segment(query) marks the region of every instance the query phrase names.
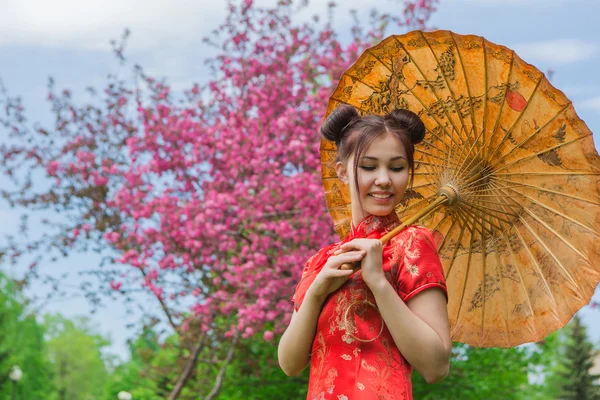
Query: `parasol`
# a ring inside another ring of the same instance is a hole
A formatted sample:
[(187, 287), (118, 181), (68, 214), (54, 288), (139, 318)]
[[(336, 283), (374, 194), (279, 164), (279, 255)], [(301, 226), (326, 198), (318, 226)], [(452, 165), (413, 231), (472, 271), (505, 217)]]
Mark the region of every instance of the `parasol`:
[[(600, 279), (600, 159), (594, 145), (591, 131), (577, 115), (572, 104), (563, 93), (553, 87), (539, 70), (521, 60), (512, 50), (472, 35), (460, 35), (447, 31), (425, 32), (416, 31), (403, 35), (389, 37), (363, 53), (355, 64), (343, 74), (328, 106), (327, 115), (340, 104), (351, 104), (362, 114), (385, 114), (396, 108), (405, 108), (417, 113), (425, 124), (427, 131), (424, 141), (416, 146), (414, 184), (395, 211), (406, 226), (416, 221), (434, 231), (449, 290), (448, 309), (453, 340), (481, 347), (509, 347), (542, 339), (551, 332), (566, 325), (576, 311), (589, 302)], [(343, 238), (350, 230), (351, 213), (349, 191), (338, 179), (334, 168), (336, 145), (324, 139), (321, 144), (322, 176), (328, 207), (338, 234)]]

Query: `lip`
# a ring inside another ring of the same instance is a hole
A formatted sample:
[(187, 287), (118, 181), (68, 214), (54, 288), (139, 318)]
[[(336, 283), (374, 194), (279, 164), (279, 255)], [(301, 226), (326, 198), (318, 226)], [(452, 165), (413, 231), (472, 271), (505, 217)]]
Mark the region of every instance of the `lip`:
[(379, 191), (375, 191), (373, 192), (367, 193), (370, 195), (376, 195), (387, 196), (391, 196), (394, 194), (390, 192)]
[[(390, 201), (394, 198), (393, 193), (389, 192), (371, 192), (367, 194), (369, 195), (369, 197), (374, 201), (378, 203), (384, 204), (389, 202)], [(384, 198), (379, 198), (371, 195), (388, 196)]]

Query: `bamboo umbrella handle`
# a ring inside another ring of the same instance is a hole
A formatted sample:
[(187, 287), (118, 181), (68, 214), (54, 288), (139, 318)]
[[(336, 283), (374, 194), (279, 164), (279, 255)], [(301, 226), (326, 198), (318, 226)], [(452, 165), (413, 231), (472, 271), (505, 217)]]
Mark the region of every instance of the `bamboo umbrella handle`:
[[(443, 204), (452, 202), (451, 195), (442, 190), (438, 191), (438, 197), (430, 204), (408, 219), (403, 223), (382, 237), (380, 240), (382, 244), (386, 244), (389, 240), (406, 227), (411, 225), (419, 220), (429, 214)], [(355, 263), (345, 263), (340, 266), (340, 270), (347, 270), (351, 269), (356, 270), (360, 269), (360, 261)]]

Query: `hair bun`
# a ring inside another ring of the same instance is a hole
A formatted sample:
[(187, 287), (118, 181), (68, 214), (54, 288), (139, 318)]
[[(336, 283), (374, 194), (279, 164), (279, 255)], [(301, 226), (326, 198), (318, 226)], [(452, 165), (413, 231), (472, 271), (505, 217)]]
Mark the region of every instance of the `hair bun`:
[(335, 142), (338, 146), (345, 135), (348, 131), (347, 129), (351, 123), (359, 119), (358, 111), (352, 105), (341, 105), (332, 111), (331, 113), (323, 122), (320, 129), (321, 135), (326, 139)]
[(417, 114), (407, 109), (398, 109), (389, 113), (384, 118), (405, 131), (413, 144), (419, 144), (424, 138), (426, 130), (424, 124)]

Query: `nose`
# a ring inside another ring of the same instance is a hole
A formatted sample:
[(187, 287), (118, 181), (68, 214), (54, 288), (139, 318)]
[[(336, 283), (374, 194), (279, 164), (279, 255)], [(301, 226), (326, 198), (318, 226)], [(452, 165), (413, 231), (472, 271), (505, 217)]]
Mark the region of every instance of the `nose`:
[(374, 182), (376, 186), (385, 187), (387, 187), (391, 185), (391, 180), (388, 173), (386, 169), (383, 168), (382, 167), (377, 175), (375, 182)]

